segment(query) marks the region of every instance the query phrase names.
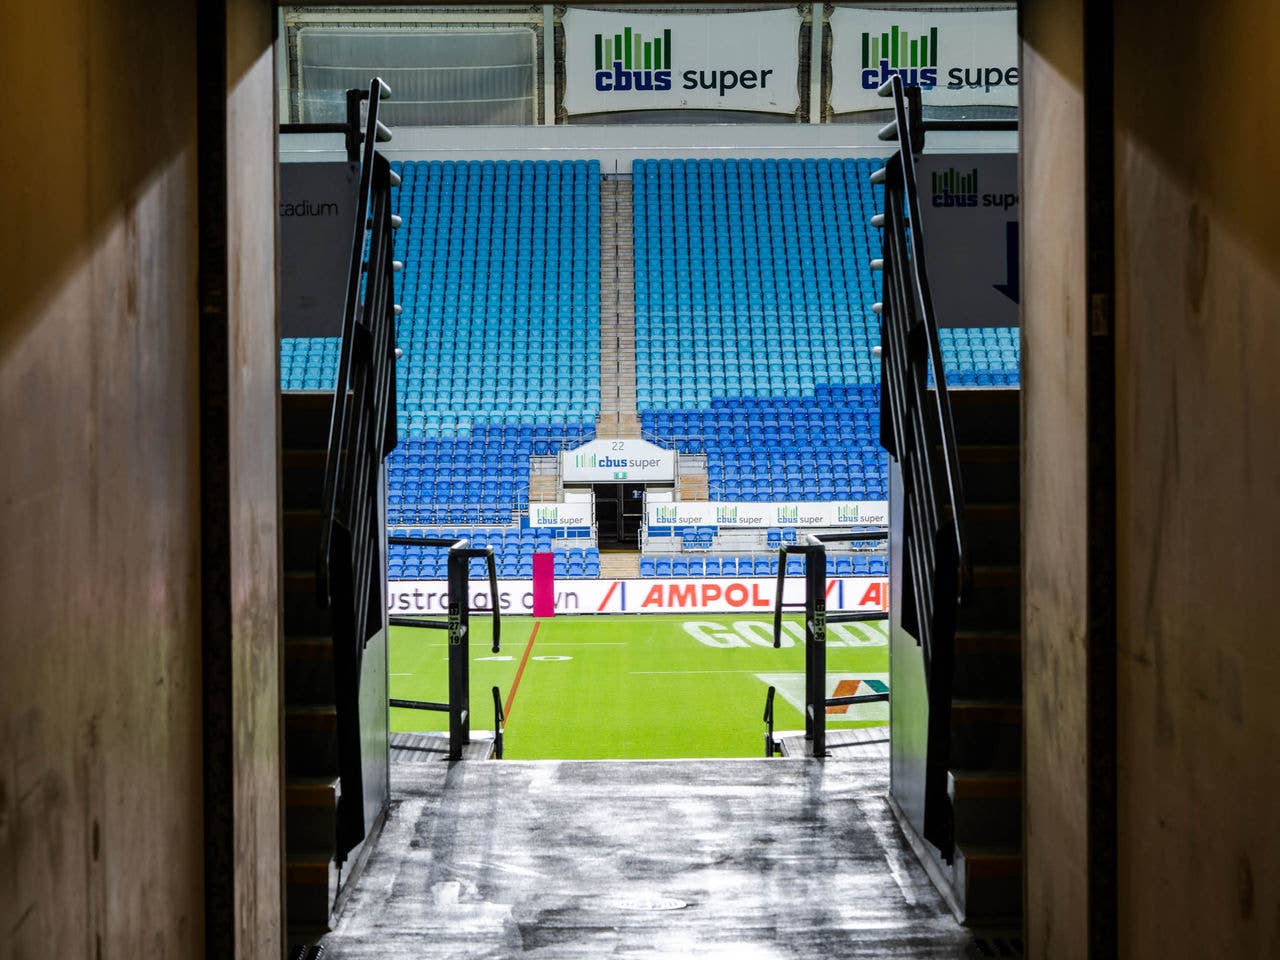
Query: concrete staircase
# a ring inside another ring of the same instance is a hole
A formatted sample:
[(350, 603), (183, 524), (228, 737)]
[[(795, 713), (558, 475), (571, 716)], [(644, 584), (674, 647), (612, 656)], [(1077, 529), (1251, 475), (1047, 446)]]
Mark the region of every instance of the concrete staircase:
[(285, 394), (282, 400), (282, 459), (284, 580), (285, 680), (286, 852), (287, 918), (291, 940), (303, 941), (328, 931), (342, 873), (335, 859), (337, 812), (340, 791), (332, 632), (329, 612), (317, 604), (315, 567), (321, 528), (321, 501), (332, 394)]
[(600, 553), (600, 578), (608, 580), (619, 579), (634, 579), (639, 577), (639, 565), (640, 553), (635, 551), (619, 552), (610, 551)]
[(529, 499), (531, 503), (551, 503), (559, 500), (559, 458), (555, 456), (532, 456), (530, 460), (530, 476)]
[[(322, 504), (326, 454), (333, 397), (330, 393), (285, 394), (281, 398), (284, 591), (283, 595), (286, 903), (288, 940), (293, 946), (313, 942), (331, 927), (332, 920), (372, 848), (367, 838), (379, 832), (387, 801), (387, 731), (385, 720), (386, 686), (386, 634), (381, 629), (366, 641), (357, 674), (359, 703), (376, 706), (359, 714), (359, 763), (362, 771), (356, 793), (344, 796), (339, 703), (334, 647), (334, 622), (331, 610), (321, 606), (317, 597), (317, 561), (323, 519)], [(340, 803), (362, 806), (366, 839), (354, 846), (339, 860)]]
[(680, 501), (706, 501), (710, 499), (707, 459), (705, 455), (686, 455), (679, 457), (679, 471), (676, 495)]
[(634, 284), (632, 183), (629, 176), (605, 175), (601, 187), (601, 411), (597, 419), (596, 434), (598, 438), (640, 437), (641, 431), (636, 407)]
[(1020, 641), (1021, 591), (1019, 445), (1019, 393), (1015, 390), (952, 390), (951, 396), (965, 500), (967, 548), (973, 563), (973, 592), (959, 613), (955, 642), (949, 784), (956, 851), (951, 880), (953, 895), (967, 924), (1015, 924), (1021, 919), (1023, 874), (1021, 745), (1023, 724)]

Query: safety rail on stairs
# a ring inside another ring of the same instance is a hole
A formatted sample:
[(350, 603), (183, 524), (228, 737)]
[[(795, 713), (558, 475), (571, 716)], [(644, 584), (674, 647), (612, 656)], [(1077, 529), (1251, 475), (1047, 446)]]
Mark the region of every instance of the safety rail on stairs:
[(950, 861), (953, 847), (952, 815), (947, 791), (955, 630), (958, 612), (971, 587), (963, 524), (964, 502), (954, 424), (926, 264), (925, 242), (915, 167), (926, 129), (943, 129), (936, 122), (923, 120), (919, 87), (905, 88), (896, 76), (879, 88), (880, 96), (893, 99), (894, 119), (879, 132), (882, 140), (896, 140), (900, 147), (870, 179), (884, 187), (884, 211), (871, 219), (883, 232), (883, 259), (871, 265), (883, 271), (883, 298), (874, 308), (880, 315), (882, 355), (881, 404), (881, 444), (900, 466), (903, 505), (901, 625), (922, 647), (929, 712), (926, 751), (924, 834)]
[[(321, 532), (317, 563), (317, 599), (331, 614), (341, 787), (337, 829), (338, 862), (368, 833), (363, 804), (359, 687), (363, 652), (370, 638), (383, 626), (385, 561), (382, 530), (383, 461), (396, 445), (395, 371), (396, 349), (393, 275), (401, 266), (393, 260), (392, 232), (400, 223), (392, 211), (391, 191), (400, 181), (375, 144), (391, 140), (390, 132), (379, 120), (379, 103), (392, 95), (385, 82), (375, 77), (367, 89), (348, 92), (348, 123), (345, 129), (349, 156), (360, 161), (360, 172), (352, 244), (343, 315), (340, 359), (330, 421), (323, 488)], [(309, 132), (292, 125), (283, 128), (285, 132)], [(362, 102), (366, 112), (363, 129), (359, 123)]]

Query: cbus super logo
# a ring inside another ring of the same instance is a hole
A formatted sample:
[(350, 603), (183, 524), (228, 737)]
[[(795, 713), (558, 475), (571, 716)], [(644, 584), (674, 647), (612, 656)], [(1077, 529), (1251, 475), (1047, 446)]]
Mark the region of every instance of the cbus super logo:
[[(939, 85), (939, 27), (933, 26), (913, 38), (905, 27), (895, 25), (880, 33), (862, 32), (861, 37), (861, 87), (866, 90), (875, 90), (894, 76), (900, 76), (905, 86), (931, 90)], [(945, 72), (945, 88), (952, 91), (981, 89), (988, 94), (995, 88), (1019, 85), (1019, 72), (1017, 66), (1002, 67), (998, 65), (951, 66)]]
[[(598, 33), (594, 35), (595, 72), (594, 81), (596, 91), (604, 93), (649, 92), (668, 92), (673, 89), (674, 75), (672, 64), (672, 29), (664, 29), (661, 35), (646, 40), (640, 31), (627, 27), (613, 35)], [(764, 90), (774, 70), (766, 68), (742, 69), (706, 69), (692, 68), (680, 74), (680, 88), (684, 90), (715, 90), (721, 98), (733, 89)]]
[(1017, 193), (995, 193), (979, 194), (978, 173), (976, 167), (965, 173), (950, 166), (947, 170), (934, 171), (931, 175), (931, 188), (932, 206), (942, 208), (975, 207), (991, 207), (1006, 210), (1019, 204)]
[(837, 506), (837, 523), (842, 525), (847, 524), (859, 524), (860, 504), (841, 504)]
[(933, 27), (916, 38), (910, 38), (906, 29), (896, 25), (878, 35), (863, 31), (861, 38), (862, 62), (861, 85), (865, 90), (874, 90), (894, 76), (900, 76), (905, 86), (917, 86), (926, 90), (933, 89), (938, 83), (938, 27)]
[(936, 207), (976, 207), (978, 203), (978, 173), (976, 167), (965, 174), (951, 166), (945, 170), (933, 172), (931, 176), (931, 186), (932, 204)]
[(622, 32), (610, 36), (598, 33), (594, 35), (595, 57), (595, 86), (598, 91), (669, 91), (672, 86), (671, 53), (671, 29), (664, 29), (662, 36), (645, 41), (639, 31), (626, 27)]
[(732, 526), (737, 525), (738, 517), (738, 507), (735, 505), (721, 505), (716, 507), (716, 524), (720, 526)]
[(799, 519), (799, 506), (778, 506), (776, 510), (777, 523), (784, 525), (793, 525), (798, 523)]
[(678, 511), (676, 507), (657, 506), (656, 509), (656, 521), (658, 525), (675, 524), (678, 515)]
[(621, 468), (626, 468), (629, 464), (628, 460), (624, 458), (611, 457), (607, 455), (602, 456), (594, 454), (575, 454), (575, 466), (582, 468), (612, 469)]
[(536, 512), (537, 520), (543, 523), (550, 523), (554, 524), (558, 519), (559, 515), (559, 507), (539, 507)]

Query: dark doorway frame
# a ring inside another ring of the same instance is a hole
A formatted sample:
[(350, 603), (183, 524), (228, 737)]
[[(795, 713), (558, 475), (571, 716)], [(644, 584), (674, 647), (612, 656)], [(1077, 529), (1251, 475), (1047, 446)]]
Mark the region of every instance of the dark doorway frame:
[(644, 494), (647, 486), (642, 483), (609, 482), (591, 484), (594, 497), (598, 544), (601, 550), (640, 550), (640, 534), (644, 513)]

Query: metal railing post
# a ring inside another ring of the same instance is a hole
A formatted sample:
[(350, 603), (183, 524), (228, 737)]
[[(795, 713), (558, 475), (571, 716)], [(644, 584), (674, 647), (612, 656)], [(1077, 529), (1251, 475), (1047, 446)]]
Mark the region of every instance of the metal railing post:
[(449, 757), (450, 761), (462, 759), (464, 746), (470, 742), (469, 713), (469, 624), (470, 614), (469, 591), (469, 561), (466, 541), (458, 541), (450, 550), (448, 558), (448, 621)]
[(812, 745), (812, 755), (817, 758), (826, 757), (826, 618), (826, 580), (825, 545), (815, 541), (807, 545), (804, 551), (806, 567), (805, 573), (806, 595), (806, 734)]

